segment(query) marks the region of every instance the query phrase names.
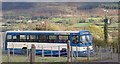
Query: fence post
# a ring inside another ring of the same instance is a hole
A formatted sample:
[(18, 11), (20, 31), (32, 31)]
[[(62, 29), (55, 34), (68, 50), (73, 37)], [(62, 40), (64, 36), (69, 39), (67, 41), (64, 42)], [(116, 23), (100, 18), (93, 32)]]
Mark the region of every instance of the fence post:
[(97, 60), (98, 55), (97, 57), (98, 53), (98, 46), (94, 47), (96, 48), (96, 57), (95, 55), (96, 59)]
[(8, 64), (9, 64), (10, 60), (10, 49), (8, 47), (8, 53), (7, 51), (8, 55)]
[(113, 52), (113, 47), (111, 45), (111, 51), (110, 49), (111, 53), (111, 60), (113, 58), (113, 54), (112, 56)]
[(113, 53), (115, 53), (115, 51), (114, 47), (112, 47)]
[(76, 45), (76, 57), (77, 55), (76, 59), (78, 59), (78, 47)]
[(120, 49), (119, 51), (120, 45), (119, 46), (118, 44), (116, 53), (120, 53)]
[(60, 56), (60, 46), (58, 46), (59, 54), (59, 58)]
[(114, 48), (114, 53), (117, 53), (117, 50), (114, 46), (113, 50)]
[(13, 57), (14, 55), (14, 43), (13, 45)]
[(73, 47), (71, 45), (71, 62), (73, 62)]
[(51, 47), (51, 58), (52, 56), (52, 45)]
[(89, 46), (87, 46), (87, 61), (89, 61)]
[(102, 50), (101, 45), (99, 49), (100, 56), (100, 60), (102, 60)]
[(108, 50), (108, 57), (110, 60), (111, 56), (111, 47), (109, 45)]
[(68, 39), (67, 44), (67, 62), (70, 62), (70, 41)]
[(29, 54), (28, 53), (28, 44), (27, 47), (27, 58)]
[(44, 59), (44, 50), (42, 45), (42, 56)]
[(35, 50), (36, 48), (34, 44), (32, 44), (31, 49), (30, 62), (30, 64), (35, 64), (35, 58), (36, 54)]

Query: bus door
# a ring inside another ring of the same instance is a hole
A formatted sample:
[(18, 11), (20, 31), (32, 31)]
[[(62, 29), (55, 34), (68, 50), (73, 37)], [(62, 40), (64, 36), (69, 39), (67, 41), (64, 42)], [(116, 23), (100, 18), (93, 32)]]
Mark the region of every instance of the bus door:
[(80, 37), (78, 33), (71, 33), (70, 36), (70, 45), (73, 46), (78, 46), (79, 45)]

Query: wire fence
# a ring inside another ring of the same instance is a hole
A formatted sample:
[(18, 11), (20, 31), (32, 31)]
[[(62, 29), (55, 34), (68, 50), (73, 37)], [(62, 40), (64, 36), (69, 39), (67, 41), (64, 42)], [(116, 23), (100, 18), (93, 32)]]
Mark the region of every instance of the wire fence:
[[(79, 57), (78, 52), (79, 51), (77, 46), (76, 48), (76, 54), (71, 50), (69, 51), (71, 51), (70, 55), (71, 59), (71, 62), (86, 62), (97, 61), (104, 60), (113, 59), (113, 54), (117, 53), (116, 52), (116, 48), (110, 47), (105, 48), (96, 46), (94, 48), (94, 52), (91, 56), (90, 54), (90, 50), (88, 46), (87, 49), (87, 51), (85, 52), (88, 52), (84, 54), (88, 55), (84, 57)], [(61, 46), (57, 46), (56, 48), (58, 48), (58, 56), (53, 56), (53, 51), (52, 51), (54, 46), (50, 47), (38, 46), (41, 47), (42, 51), (42, 55), (36, 55), (36, 54), (34, 55), (35, 59), (35, 62), (67, 62), (68, 59), (66, 54), (65, 56), (63, 55), (61, 55)], [(8, 48), (8, 49), (7, 51), (3, 51), (2, 63), (3, 62), (30, 62), (31, 60), (31, 55), (32, 53), (36, 53), (36, 51), (34, 52), (31, 51), (31, 49), (25, 49), (26, 51), (26, 53), (21, 54), (17, 54), (16, 55), (15, 50), (16, 49), (13, 44), (12, 48)], [(47, 56), (46, 55), (45, 50), (46, 48), (50, 48), (51, 52), (51, 55)], [(24, 51), (23, 49), (21, 52)]]

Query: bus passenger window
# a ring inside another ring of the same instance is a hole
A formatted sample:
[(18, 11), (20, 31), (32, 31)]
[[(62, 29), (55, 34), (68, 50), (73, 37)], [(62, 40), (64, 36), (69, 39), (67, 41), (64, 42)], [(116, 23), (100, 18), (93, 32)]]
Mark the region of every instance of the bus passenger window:
[(59, 43), (66, 43), (67, 39), (68, 41), (68, 36), (59, 36)]
[(25, 42), (26, 40), (26, 36), (24, 35), (20, 35), (20, 42)]
[(56, 36), (49, 36), (49, 43), (56, 43)]
[(16, 36), (13, 36), (13, 40), (11, 41), (16, 42), (17, 38)]
[(29, 35), (26, 35), (27, 40), (29, 40)]
[(10, 42), (12, 41), (12, 36), (11, 35), (7, 35), (7, 39), (9, 43)]
[(73, 36), (72, 40), (73, 42), (73, 43), (77, 44), (78, 42), (78, 36)]
[(36, 40), (36, 35), (30, 35), (30, 42), (35, 42)]
[(41, 44), (42, 42), (46, 43), (48, 39), (47, 36), (48, 35), (40, 35), (39, 34), (38, 39)]

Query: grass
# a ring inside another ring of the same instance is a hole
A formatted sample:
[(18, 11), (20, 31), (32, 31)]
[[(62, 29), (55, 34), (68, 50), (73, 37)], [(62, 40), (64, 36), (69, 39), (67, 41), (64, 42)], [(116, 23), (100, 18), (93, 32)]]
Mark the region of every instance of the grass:
[[(27, 62), (28, 61), (26, 56), (20, 55), (13, 55), (15, 56), (10, 55), (9, 60), (11, 62)], [(2, 57), (2, 62), (7, 62), (8, 61), (8, 57), (7, 54), (3, 54)]]
[[(63, 56), (59, 57), (44, 57), (44, 58), (38, 55), (36, 57), (36, 62), (67, 62), (67, 57), (61, 57)], [(22, 55), (16, 55), (15, 53), (14, 57), (11, 53), (10, 55), (9, 59), (10, 57), (9, 61), (12, 62), (30, 62), (30, 57), (29, 57)], [(78, 61), (81, 62), (79, 61), (86, 62), (87, 61), (87, 57), (77, 57), (79, 58), (75, 60), (78, 62)], [(8, 58), (7, 54), (3, 54), (2, 57), (2, 62), (8, 62)], [(90, 59), (91, 61), (95, 59), (96, 58), (92, 57)]]
[[(66, 62), (67, 61), (67, 57), (44, 57), (44, 58), (38, 55), (36, 57), (36, 62)], [(30, 57), (28, 57), (24, 55), (14, 55), (14, 57), (11, 53), (10, 55), (9, 60), (11, 62), (30, 62)], [(8, 62), (8, 58), (7, 54), (3, 54), (2, 57), (2, 61), (4, 62)]]
[(80, 20), (80, 18), (53, 18), (49, 21), (57, 22), (58, 21), (69, 21), (76, 20)]
[(76, 23), (71, 26), (69, 27), (88, 27), (89, 25), (89, 23)]
[(88, 20), (92, 19), (90, 20), (99, 20), (103, 18), (87, 18)]

